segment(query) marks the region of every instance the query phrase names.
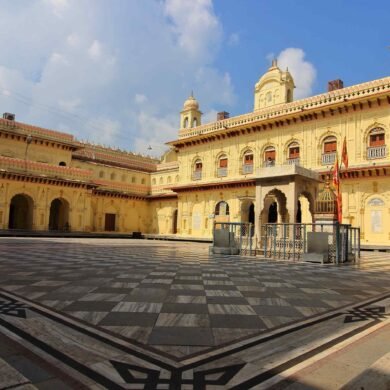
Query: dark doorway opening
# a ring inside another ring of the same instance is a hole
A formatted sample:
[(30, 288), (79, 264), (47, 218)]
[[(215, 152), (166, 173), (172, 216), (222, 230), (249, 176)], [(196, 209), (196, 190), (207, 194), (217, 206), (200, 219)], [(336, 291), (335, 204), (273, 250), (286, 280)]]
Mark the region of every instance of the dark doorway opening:
[(277, 204), (278, 203), (274, 202), (270, 205), (268, 215), (268, 223), (276, 223), (277, 221), (277, 212), (278, 214), (277, 208)]
[(9, 216), (9, 229), (20, 229), (31, 230), (33, 222), (33, 200), (27, 195), (23, 194), (19, 194), (14, 196), (11, 200)]
[(176, 209), (173, 214), (173, 226), (172, 230), (173, 234), (177, 234), (178, 217), (178, 210)]
[(105, 213), (105, 231), (115, 231), (115, 228), (116, 214)]
[(301, 202), (298, 200), (296, 219), (296, 223), (301, 223), (302, 221), (302, 217)]
[(49, 220), (49, 230), (69, 230), (69, 205), (67, 201), (63, 199), (57, 198), (51, 202)]

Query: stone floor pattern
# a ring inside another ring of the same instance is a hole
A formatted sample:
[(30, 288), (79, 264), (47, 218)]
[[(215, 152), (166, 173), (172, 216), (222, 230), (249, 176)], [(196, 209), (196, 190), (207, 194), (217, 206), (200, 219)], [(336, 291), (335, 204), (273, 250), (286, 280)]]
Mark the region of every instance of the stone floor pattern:
[(0, 244), (0, 286), (6, 295), (0, 296), (0, 315), (14, 309), (7, 296), (19, 297), (70, 318), (78, 319), (80, 324), (91, 324), (95, 329), (114, 335), (174, 361), (187, 360), (251, 337), (260, 335), (352, 305), (388, 292), (390, 283), (390, 256), (386, 254), (372, 253), (356, 264), (339, 266), (267, 261), (251, 257), (209, 255), (206, 244), (147, 241), (32, 239), (1, 239)]

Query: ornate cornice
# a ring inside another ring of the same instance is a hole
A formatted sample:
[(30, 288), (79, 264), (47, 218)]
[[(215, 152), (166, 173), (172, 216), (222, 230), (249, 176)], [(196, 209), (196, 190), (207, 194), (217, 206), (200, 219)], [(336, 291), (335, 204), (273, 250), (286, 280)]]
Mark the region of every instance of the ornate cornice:
[(380, 106), (383, 102), (390, 105), (390, 77), (385, 78), (364, 83), (289, 103), (274, 106), (253, 112), (189, 129), (180, 130), (178, 140), (166, 143), (179, 148), (222, 139), (258, 131), (266, 130), (305, 121), (323, 118), (346, 112), (360, 110), (364, 108), (370, 108), (376, 105)]
[(207, 190), (224, 189), (228, 188), (247, 187), (256, 186), (256, 179), (246, 179), (244, 180), (240, 180), (220, 182), (215, 182), (199, 184), (195, 184), (193, 183), (186, 185), (171, 187), (170, 189), (176, 193), (185, 192), (203, 191)]

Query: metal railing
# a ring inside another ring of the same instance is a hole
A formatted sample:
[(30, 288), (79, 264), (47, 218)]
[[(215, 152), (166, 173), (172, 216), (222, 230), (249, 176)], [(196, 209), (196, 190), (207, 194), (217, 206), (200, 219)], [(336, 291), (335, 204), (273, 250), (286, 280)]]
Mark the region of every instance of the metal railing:
[(323, 153), (322, 156), (322, 165), (330, 165), (334, 164), (336, 157), (336, 152), (331, 152), (333, 153)]
[(226, 167), (221, 167), (217, 169), (217, 176), (220, 177), (226, 177), (228, 174), (228, 168)]
[(254, 224), (250, 223), (236, 222), (214, 222), (213, 239), (213, 246), (220, 245), (220, 243), (217, 243), (215, 239), (216, 235), (216, 230), (225, 230), (226, 234), (226, 244), (222, 245), (229, 245), (239, 250), (239, 254), (244, 255), (256, 255), (253, 247), (254, 239)]
[(367, 147), (367, 159), (374, 159), (385, 158), (387, 154), (387, 150), (386, 145), (381, 145), (383, 146), (371, 147)]
[(242, 173), (245, 174), (252, 174), (253, 172), (253, 164), (243, 164), (242, 169)]
[(309, 254), (308, 249), (310, 245), (310, 240), (315, 241), (314, 232), (327, 233), (319, 238), (328, 241), (324, 243), (326, 248), (323, 254), (326, 262), (338, 264), (353, 260), (360, 259), (360, 228), (354, 228), (350, 225), (337, 223), (317, 224), (309, 224), (287, 223), (285, 224), (271, 223), (262, 226), (260, 245), (262, 245), (264, 256), (268, 258), (298, 261), (302, 260), (304, 254)]
[(275, 165), (275, 160), (265, 160), (263, 163), (263, 167), (274, 167)]
[(198, 170), (200, 171), (194, 171), (192, 175), (192, 180), (201, 180), (202, 178), (202, 171)]
[(300, 163), (300, 159), (299, 157), (297, 158), (289, 158), (286, 160), (286, 164), (289, 165), (299, 165)]

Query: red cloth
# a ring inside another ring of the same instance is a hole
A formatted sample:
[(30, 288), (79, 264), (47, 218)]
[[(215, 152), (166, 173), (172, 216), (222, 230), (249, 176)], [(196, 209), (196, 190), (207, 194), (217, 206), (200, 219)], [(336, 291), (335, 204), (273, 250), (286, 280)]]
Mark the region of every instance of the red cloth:
[(345, 168), (348, 169), (348, 159), (347, 146), (346, 137), (344, 137), (343, 145), (342, 150), (342, 154), (341, 159), (344, 164)]

